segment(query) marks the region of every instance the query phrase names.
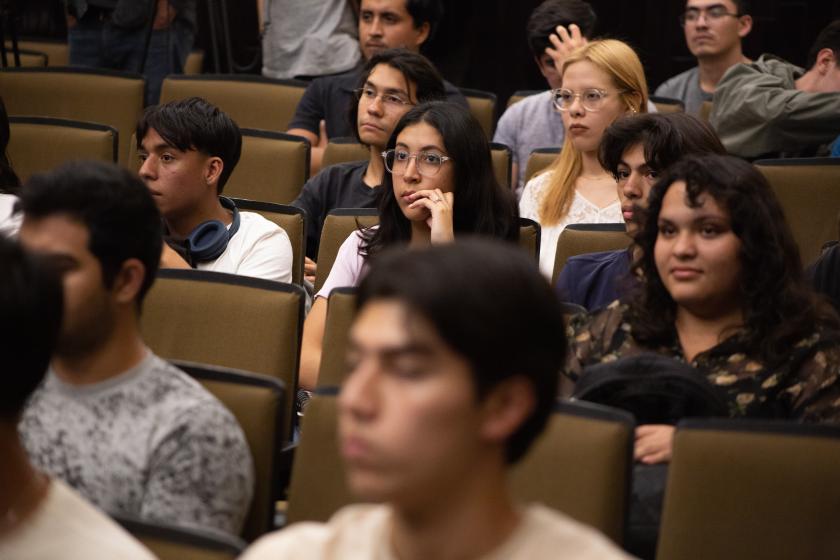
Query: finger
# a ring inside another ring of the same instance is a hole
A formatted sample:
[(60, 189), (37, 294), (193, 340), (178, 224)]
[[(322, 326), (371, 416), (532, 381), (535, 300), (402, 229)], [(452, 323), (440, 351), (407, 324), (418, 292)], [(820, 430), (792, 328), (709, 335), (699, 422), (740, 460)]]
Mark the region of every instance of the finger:
[(559, 53), (559, 51), (563, 49), (563, 44), (561, 38), (556, 34), (552, 34), (548, 37), (550, 42), (554, 48), (548, 47), (546, 49), (546, 53), (553, 57), (557, 56)]
[(556, 26), (556, 32), (560, 39), (564, 44), (571, 41), (571, 37), (568, 30), (563, 26)]
[(444, 193), (439, 189), (435, 189), (435, 200), (441, 202), (443, 206), (447, 207), (448, 208), (449, 206), (447, 198), (446, 198)]
[(579, 43), (582, 38), (582, 34), (578, 25), (573, 23), (569, 26), (570, 36), (574, 43)]
[(662, 451), (650, 453), (638, 460), (644, 464), (650, 465), (669, 462), (671, 457), (665, 452)]
[(326, 145), (329, 140), (325, 120), (321, 120), (319, 124), (319, 145)]
[(426, 208), (431, 211), (434, 209), (434, 203), (431, 199), (427, 198), (421, 198), (411, 203), (408, 207), (410, 209), (422, 208)]
[(444, 200), (448, 203), (450, 207), (454, 205), (454, 193), (452, 192), (446, 192), (441, 194)]
[(437, 196), (434, 190), (428, 189), (423, 189), (425, 190), (420, 190), (414, 193), (408, 197), (409, 199), (416, 200), (423, 198), (429, 198), (433, 199)]

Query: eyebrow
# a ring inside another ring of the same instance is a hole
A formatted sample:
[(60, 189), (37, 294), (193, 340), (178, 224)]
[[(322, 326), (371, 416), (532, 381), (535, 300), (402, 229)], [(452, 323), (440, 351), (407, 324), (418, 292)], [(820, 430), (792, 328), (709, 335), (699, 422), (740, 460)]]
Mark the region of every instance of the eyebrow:
[[(417, 151), (423, 151), (436, 150), (445, 153), (444, 149), (435, 145), (427, 145), (422, 147)], [(396, 146), (401, 146), (408, 149), (410, 147), (403, 142), (397, 142)]]
[(717, 8), (721, 8), (728, 9), (725, 5), (721, 3), (715, 3), (715, 4), (696, 6), (686, 7), (686, 11), (699, 11), (703, 9), (707, 10)]
[[(434, 353), (431, 347), (420, 343), (412, 342), (407, 344), (383, 348), (375, 352), (387, 359), (393, 359), (405, 356), (429, 356)], [(348, 351), (360, 351), (361, 344), (351, 338), (348, 342)]]
[(139, 152), (147, 152), (161, 150), (169, 149), (181, 151), (176, 147), (164, 142), (159, 143), (151, 147), (151, 149), (147, 149), (143, 146), (141, 141), (141, 145), (137, 148)]
[[(403, 89), (390, 87), (391, 88), (384, 88), (384, 93), (399, 93), (405, 95), (407, 98), (409, 95), (409, 93)], [(378, 91), (380, 88), (379, 86), (367, 79), (364, 85)]]

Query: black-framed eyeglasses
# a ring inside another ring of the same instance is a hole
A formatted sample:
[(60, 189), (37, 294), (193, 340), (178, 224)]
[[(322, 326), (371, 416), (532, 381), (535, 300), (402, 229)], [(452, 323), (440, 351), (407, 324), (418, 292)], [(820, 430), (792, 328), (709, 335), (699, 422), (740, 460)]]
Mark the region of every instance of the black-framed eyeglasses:
[(695, 24), (699, 19), (701, 14), (705, 14), (706, 19), (712, 21), (718, 21), (725, 17), (730, 17), (739, 18), (743, 14), (729, 12), (724, 5), (719, 4), (703, 8), (689, 8), (684, 13), (680, 14), (679, 19), (680, 25), (684, 26), (688, 23)]
[(560, 111), (569, 111), (574, 102), (575, 98), (579, 98), (583, 106), (587, 111), (596, 112), (602, 107), (605, 99), (612, 94), (619, 94), (623, 91), (610, 92), (595, 88), (591, 88), (578, 93), (566, 88), (552, 89), (552, 100), (556, 109)]
[(416, 167), (419, 174), (428, 177), (435, 176), (446, 162), (453, 161), (451, 157), (438, 154), (434, 152), (423, 151), (412, 154), (406, 150), (400, 149), (390, 149), (381, 153), (387, 170), (394, 175), (403, 175), (406, 171), (409, 161), (414, 157)]
[(371, 87), (362, 87), (353, 91), (358, 102), (363, 100), (368, 103), (372, 103), (376, 98), (380, 98), (383, 104), (390, 107), (397, 108), (408, 105), (415, 105), (410, 100), (396, 93), (378, 93), (377, 90)]

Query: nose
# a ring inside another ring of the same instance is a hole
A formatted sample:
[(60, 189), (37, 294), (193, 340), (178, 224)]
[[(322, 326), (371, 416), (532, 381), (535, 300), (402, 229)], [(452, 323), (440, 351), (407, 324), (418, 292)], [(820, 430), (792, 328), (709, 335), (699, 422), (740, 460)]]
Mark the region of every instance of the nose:
[(623, 196), (628, 199), (636, 201), (642, 197), (642, 190), (640, 181), (644, 180), (638, 172), (634, 171), (633, 170), (621, 186)]
[(384, 106), (381, 95), (377, 94), (374, 98), (368, 102), (367, 111), (370, 114), (378, 115), (382, 116)]
[(363, 360), (343, 382), (337, 402), (340, 415), (353, 418), (357, 420), (367, 420), (375, 417), (378, 407), (378, 392), (376, 384), (376, 376), (375, 367)]
[(585, 113), (585, 109), (579, 95), (575, 95), (572, 99), (569, 109), (570, 114), (577, 115), (581, 115)]
[(369, 31), (370, 36), (379, 37), (383, 36), (383, 31), (381, 19), (378, 17), (374, 17), (370, 24)]
[(154, 179), (154, 166), (152, 162), (153, 157), (150, 155), (145, 158), (142, 162), (140, 168), (138, 172), (139, 176), (144, 180), (149, 180)]
[(698, 14), (694, 24), (697, 27), (701, 27), (705, 28), (708, 24), (708, 20), (707, 15), (705, 11), (701, 10)]
[(421, 178), (417, 164), (417, 157), (418, 156), (414, 155), (409, 157), (404, 174), (403, 173), (404, 180), (411, 182), (419, 182)]
[(694, 235), (691, 231), (683, 230), (677, 234), (677, 236), (673, 244), (673, 252), (675, 256), (681, 259), (685, 259), (690, 258), (696, 255), (696, 247)]

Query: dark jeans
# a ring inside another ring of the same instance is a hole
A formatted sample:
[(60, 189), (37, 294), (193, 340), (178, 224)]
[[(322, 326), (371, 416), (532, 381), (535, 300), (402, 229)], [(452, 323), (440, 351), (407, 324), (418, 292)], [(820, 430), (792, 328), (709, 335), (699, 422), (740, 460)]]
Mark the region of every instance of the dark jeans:
[(159, 100), (162, 81), (166, 75), (182, 73), (186, 58), (192, 46), (193, 40), (193, 33), (176, 21), (169, 28), (152, 31), (148, 54), (145, 63), (145, 70), (141, 69), (145, 44), (146, 28), (124, 29), (105, 21), (83, 19), (74, 27), (68, 30), (70, 65), (83, 66), (143, 73), (146, 78), (146, 105), (156, 104)]

